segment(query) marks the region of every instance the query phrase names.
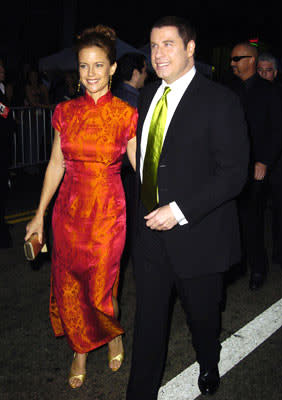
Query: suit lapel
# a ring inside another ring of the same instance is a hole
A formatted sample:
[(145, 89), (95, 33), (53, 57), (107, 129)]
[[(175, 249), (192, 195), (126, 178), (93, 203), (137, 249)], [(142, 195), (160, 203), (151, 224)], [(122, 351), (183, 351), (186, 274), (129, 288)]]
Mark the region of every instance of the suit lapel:
[[(194, 96), (197, 94), (200, 84), (201, 78), (197, 71), (194, 77), (186, 90), (183, 95), (177, 107), (171, 120), (167, 131), (160, 158), (160, 161), (164, 157), (166, 153), (169, 148), (169, 142), (171, 138), (175, 131), (174, 127), (176, 122), (179, 118), (186, 120), (190, 118), (190, 111), (192, 108)], [(176, 134), (180, 134), (183, 132), (179, 132), (179, 128)]]
[[(195, 95), (196, 95), (201, 84), (201, 76), (197, 71), (194, 77), (186, 90), (183, 95), (179, 103), (171, 120), (166, 136), (163, 146), (160, 158), (161, 159), (164, 157), (169, 147), (169, 142), (173, 134), (174, 130), (175, 123), (179, 117), (187, 119), (187, 116), (189, 119), (189, 111), (193, 103), (193, 99)], [(139, 114), (137, 133), (137, 167), (139, 170), (140, 154), (140, 147), (142, 132), (143, 125), (151, 103), (154, 96), (157, 90), (160, 85), (160, 82), (156, 82), (156, 83), (147, 88), (147, 90), (142, 97), (142, 103), (140, 108), (138, 108)], [(181, 131), (176, 133), (181, 134)]]

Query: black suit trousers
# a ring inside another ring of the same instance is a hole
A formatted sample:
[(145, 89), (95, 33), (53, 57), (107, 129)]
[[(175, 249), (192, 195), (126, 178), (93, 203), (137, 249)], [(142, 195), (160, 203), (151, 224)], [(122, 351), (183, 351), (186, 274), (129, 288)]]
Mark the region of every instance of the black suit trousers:
[(248, 262), (250, 266), (251, 272), (256, 273), (265, 274), (267, 267), (267, 256), (265, 246), (265, 211), (266, 205), (268, 184), (267, 180), (258, 181), (253, 179), (246, 184), (238, 199), (239, 213), (241, 228), (242, 246), (243, 262), (246, 263)]
[(270, 188), (271, 193), (272, 209), (272, 252), (273, 262), (282, 265), (282, 178), (280, 183), (271, 183)]
[[(174, 272), (173, 266), (167, 255), (163, 239), (164, 233), (149, 230), (141, 221), (143, 228), (139, 235), (135, 246), (133, 260), (136, 285), (136, 307), (132, 362), (127, 394), (127, 400), (156, 400), (161, 381), (166, 355), (172, 296), (176, 288), (186, 314), (188, 324), (192, 334), (192, 342), (196, 353), (196, 357), (202, 370), (213, 368), (219, 362), (220, 344), (219, 340), (220, 326), (220, 304), (222, 293), (222, 274), (215, 274), (189, 279), (181, 279)], [(178, 355), (183, 358), (183, 353)]]

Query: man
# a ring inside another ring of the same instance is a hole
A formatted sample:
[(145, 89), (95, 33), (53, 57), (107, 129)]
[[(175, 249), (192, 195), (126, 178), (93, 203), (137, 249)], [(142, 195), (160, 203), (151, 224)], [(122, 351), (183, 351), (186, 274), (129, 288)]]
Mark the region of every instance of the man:
[(271, 54), (264, 53), (258, 56), (257, 71), (260, 76), (264, 79), (269, 80), (267, 81), (273, 82), (277, 76), (278, 71), (276, 58), (271, 55)]
[[(282, 199), (282, 156), (281, 153), (277, 161), (273, 166), (270, 176), (270, 183), (272, 206), (272, 240), (273, 244), (272, 251), (272, 261), (279, 264), (282, 266)], [(282, 100), (282, 88), (281, 84), (277, 82), (278, 67), (276, 58), (272, 55), (267, 53), (264, 53), (258, 56), (257, 71), (260, 76), (273, 84), (277, 89)]]
[(11, 138), (13, 126), (13, 119), (8, 107), (9, 101), (9, 90), (7, 90), (7, 85), (5, 85), (5, 67), (1, 58), (0, 60), (0, 135), (1, 139), (0, 156), (0, 186), (1, 190), (0, 203), (0, 248), (4, 248), (11, 247), (12, 242), (11, 237), (8, 226), (5, 222), (5, 212), (6, 202), (8, 194), (8, 180), (9, 176), (8, 171), (10, 160)]
[(251, 145), (251, 151), (248, 182), (238, 200), (240, 219), (241, 218), (243, 254), (242, 263), (244, 267), (249, 263), (251, 271), (249, 286), (251, 290), (259, 289), (264, 283), (268, 267), (267, 256), (264, 243), (264, 236), (265, 232), (264, 225), (266, 196), (269, 171), (274, 164), (281, 150), (281, 136), (282, 120), (280, 99), (276, 90), (270, 83), (260, 77), (256, 72), (258, 52), (256, 48), (248, 43), (239, 43), (233, 49), (231, 55), (231, 67), (236, 78), (231, 87), (240, 97), (245, 113)]
[(139, 91), (144, 85), (147, 74), (146, 58), (143, 54), (139, 53), (125, 53), (118, 61), (117, 76), (120, 81), (114, 93), (118, 97), (126, 101), (134, 107), (137, 107), (138, 101)]
[[(175, 17), (165, 17), (154, 25), (151, 31), (151, 58), (153, 67), (161, 81), (146, 86), (139, 97), (139, 121), (137, 130), (136, 185), (137, 200), (136, 205), (136, 234), (133, 259), (136, 284), (136, 309), (132, 364), (126, 400), (156, 400), (165, 360), (171, 292), (175, 286), (182, 301), (192, 334), (192, 341), (200, 367), (199, 388), (203, 394), (213, 394), (219, 386), (218, 366), (220, 349), (219, 335), (220, 327), (220, 304), (222, 292), (222, 273), (240, 257), (239, 230), (234, 199), (243, 187), (247, 173), (248, 153), (248, 142), (243, 114), (238, 99), (231, 91), (218, 85), (196, 72), (194, 65), (195, 37), (194, 31), (185, 20)], [(158, 150), (163, 141), (160, 157)], [(159, 138), (163, 130), (164, 138)]]

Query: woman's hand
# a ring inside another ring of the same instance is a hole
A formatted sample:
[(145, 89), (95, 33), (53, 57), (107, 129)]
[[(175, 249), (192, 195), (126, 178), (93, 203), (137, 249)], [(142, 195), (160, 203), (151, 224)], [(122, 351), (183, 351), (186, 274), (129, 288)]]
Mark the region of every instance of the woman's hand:
[(43, 238), (43, 234), (44, 220), (43, 216), (35, 215), (33, 219), (27, 224), (26, 229), (26, 234), (24, 240), (26, 241), (30, 238), (33, 233), (38, 233), (38, 239), (41, 244), (42, 244)]

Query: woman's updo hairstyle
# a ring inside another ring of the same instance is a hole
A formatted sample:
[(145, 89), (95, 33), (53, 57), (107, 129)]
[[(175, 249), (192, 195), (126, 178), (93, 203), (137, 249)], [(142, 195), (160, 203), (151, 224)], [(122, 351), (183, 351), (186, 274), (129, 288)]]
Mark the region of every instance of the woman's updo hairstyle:
[(79, 35), (77, 37), (75, 44), (75, 48), (77, 56), (82, 49), (96, 46), (104, 50), (107, 55), (111, 66), (116, 62), (116, 35), (115, 31), (111, 28), (103, 25), (98, 25), (95, 27), (87, 28)]

